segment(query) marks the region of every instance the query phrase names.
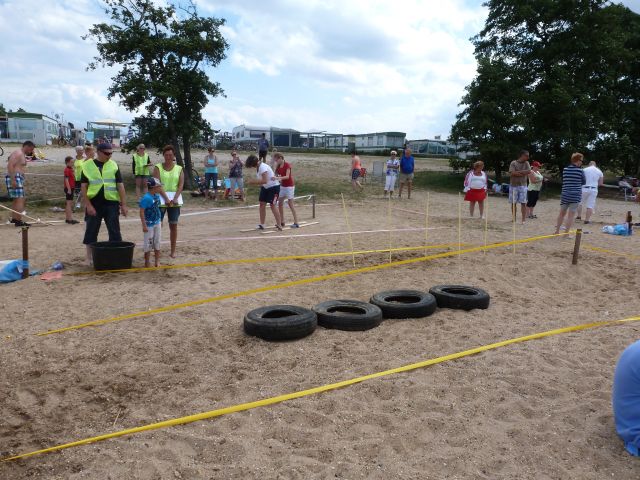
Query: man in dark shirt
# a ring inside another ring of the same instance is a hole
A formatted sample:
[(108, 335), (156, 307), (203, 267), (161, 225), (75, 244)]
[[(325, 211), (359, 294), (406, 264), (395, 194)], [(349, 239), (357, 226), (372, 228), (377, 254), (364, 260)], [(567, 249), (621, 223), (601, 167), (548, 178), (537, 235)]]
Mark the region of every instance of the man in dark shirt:
[[(98, 155), (97, 159), (88, 160), (84, 162), (81, 178), (81, 189), (86, 211), (85, 220), (86, 228), (83, 242), (86, 246), (87, 264), (91, 266), (92, 260), (90, 244), (96, 242), (103, 218), (107, 228), (110, 242), (122, 241), (119, 222), (119, 216), (120, 210), (125, 217), (127, 215), (126, 196), (121, 173), (115, 161), (111, 160), (112, 148), (110, 144), (103, 143), (97, 146)], [(105, 186), (109, 190), (105, 194)], [(113, 186), (115, 182), (115, 192)]]
[(266, 139), (266, 137), (265, 133), (262, 133), (261, 137), (258, 141), (259, 160), (262, 161), (266, 162), (266, 158), (268, 151), (269, 146), (269, 142)]

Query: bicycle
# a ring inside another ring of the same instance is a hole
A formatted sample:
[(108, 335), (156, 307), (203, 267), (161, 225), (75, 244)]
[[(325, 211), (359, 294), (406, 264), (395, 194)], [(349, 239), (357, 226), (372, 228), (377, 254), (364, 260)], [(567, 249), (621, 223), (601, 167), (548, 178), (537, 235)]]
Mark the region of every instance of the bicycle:
[(4, 151), (2, 147), (0, 145), (0, 156), (3, 156), (4, 155)]
[(71, 146), (75, 146), (75, 141), (69, 137), (63, 136), (59, 136), (56, 142), (58, 146), (65, 146), (69, 145)]

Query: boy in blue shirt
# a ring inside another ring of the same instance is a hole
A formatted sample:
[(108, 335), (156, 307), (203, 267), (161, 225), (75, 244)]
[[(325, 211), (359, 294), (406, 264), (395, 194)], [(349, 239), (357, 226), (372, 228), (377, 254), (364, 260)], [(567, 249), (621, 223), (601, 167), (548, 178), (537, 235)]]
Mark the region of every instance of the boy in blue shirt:
[(159, 267), (161, 235), (161, 223), (160, 198), (162, 195), (167, 205), (170, 201), (162, 188), (162, 183), (157, 179), (152, 177), (147, 180), (148, 191), (141, 197), (139, 203), (140, 211), (140, 217), (144, 234), (144, 251), (145, 267), (150, 267), (150, 252), (153, 247), (155, 260), (155, 267)]

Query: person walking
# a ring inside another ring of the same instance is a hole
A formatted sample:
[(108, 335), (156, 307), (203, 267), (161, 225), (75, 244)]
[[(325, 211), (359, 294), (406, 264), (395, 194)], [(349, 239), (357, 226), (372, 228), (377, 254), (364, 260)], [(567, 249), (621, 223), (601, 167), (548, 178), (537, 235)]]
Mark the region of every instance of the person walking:
[(12, 201), (12, 211), (10, 222), (17, 227), (31, 226), (22, 220), (22, 213), (25, 209), (26, 203), (26, 197), (24, 185), (27, 162), (27, 156), (31, 156), (35, 148), (35, 144), (30, 141), (25, 141), (21, 148), (11, 153), (8, 158), (7, 163), (7, 173), (5, 176), (5, 182), (9, 197)]
[(537, 203), (543, 183), (543, 175), (538, 171), (542, 165), (538, 160), (531, 163), (531, 171), (528, 176), (528, 181), (529, 181), (527, 193), (527, 218), (534, 219), (538, 217), (534, 213), (534, 209)]
[(295, 189), (295, 185), (290, 164), (286, 162), (282, 153), (278, 152), (273, 155), (273, 159), (276, 164), (276, 175), (274, 179), (280, 181), (280, 188), (278, 200), (278, 207), (280, 218), (281, 226), (285, 227), (284, 212), (284, 202), (286, 199), (292, 213), (293, 221), (290, 228), (299, 228), (296, 209), (294, 205)]
[(397, 153), (394, 149), (390, 153), (390, 159), (386, 163), (386, 175), (384, 191), (383, 196), (386, 197), (388, 191), (390, 199), (392, 197), (399, 171), (400, 163), (397, 158)]
[(405, 183), (407, 186), (407, 198), (410, 199), (411, 197), (412, 184), (414, 177), (414, 171), (415, 161), (411, 149), (407, 147), (403, 151), (400, 161), (399, 190), (399, 198), (401, 198)]
[(522, 150), (517, 160), (512, 161), (509, 168), (510, 181), (509, 196), (509, 201), (511, 206), (513, 222), (517, 217), (517, 205), (520, 204), (521, 208), (521, 224), (524, 224), (527, 210), (527, 178), (531, 170), (529, 162), (529, 151)]
[(208, 153), (204, 160), (205, 184), (205, 200), (210, 198), (210, 190), (213, 189), (213, 195), (212, 199), (215, 200), (217, 196), (218, 186), (217, 184), (218, 180), (218, 160), (213, 147), (208, 147)]
[(235, 150), (231, 152), (232, 158), (229, 164), (230, 195), (230, 199), (235, 202), (235, 193), (236, 189), (240, 189), (240, 200), (244, 202), (245, 195), (244, 194), (243, 168), (243, 164), (236, 151)]
[(262, 132), (261, 137), (258, 141), (258, 150), (259, 158), (261, 162), (266, 162), (266, 158), (268, 151), (269, 147), (269, 143), (267, 139), (266, 138), (266, 134)]
[(585, 184), (582, 188), (582, 200), (577, 212), (577, 216), (576, 219), (581, 219), (583, 205), (586, 209), (584, 224), (589, 224), (591, 216), (595, 210), (596, 200), (598, 193), (598, 188), (604, 184), (604, 177), (603, 173), (596, 165), (596, 161), (590, 161), (588, 167), (584, 168)]
[(275, 226), (277, 230), (282, 230), (280, 215), (276, 206), (278, 199), (280, 189), (280, 185), (279, 181), (275, 179), (274, 173), (269, 165), (261, 161), (254, 155), (250, 155), (247, 159), (245, 165), (248, 168), (256, 168), (256, 180), (248, 180), (249, 185), (261, 185), (259, 197), (259, 218), (260, 222), (257, 227), (258, 230), (265, 230), (266, 206), (268, 203), (276, 221)]
[(352, 187), (354, 191), (362, 191), (363, 187), (358, 180), (361, 175), (362, 171), (362, 167), (360, 158), (355, 150), (352, 153), (351, 169), (351, 173)]
[(563, 169), (562, 180), (561, 203), (556, 225), (555, 234), (559, 234), (561, 229), (569, 232), (573, 224), (576, 213), (582, 197), (582, 187), (585, 183), (585, 175), (581, 167), (584, 156), (580, 153), (574, 153), (571, 157), (571, 163)]
[(103, 218), (107, 228), (110, 242), (122, 241), (119, 220), (119, 214), (127, 216), (126, 194), (120, 170), (116, 162), (111, 159), (113, 151), (111, 144), (103, 143), (97, 146), (98, 159), (87, 159), (83, 164), (81, 180), (81, 193), (84, 203), (86, 213), (85, 220), (85, 232), (83, 243), (86, 247), (86, 260), (88, 265), (92, 264), (90, 245), (97, 240)]
[(470, 202), (470, 216), (473, 217), (476, 203), (478, 204), (479, 214), (481, 218), (484, 218), (484, 204), (487, 194), (487, 187), (488, 181), (486, 173), (483, 170), (485, 164), (481, 161), (476, 161), (473, 165), (473, 169), (468, 172), (464, 181), (464, 187), (465, 195), (464, 200)]
[(147, 180), (150, 176), (151, 161), (145, 147), (142, 143), (137, 146), (136, 151), (132, 156), (132, 165), (135, 182), (136, 195), (139, 200), (143, 194), (147, 192)]
[(165, 193), (170, 201), (161, 206), (161, 224), (164, 219), (166, 213), (168, 220), (170, 235), (170, 258), (176, 258), (176, 246), (178, 235), (178, 225), (180, 213), (180, 209), (183, 202), (181, 193), (184, 187), (184, 172), (181, 166), (176, 164), (175, 159), (175, 151), (173, 145), (166, 145), (163, 149), (163, 157), (164, 161), (155, 165), (153, 173), (153, 177), (160, 181), (164, 188)]

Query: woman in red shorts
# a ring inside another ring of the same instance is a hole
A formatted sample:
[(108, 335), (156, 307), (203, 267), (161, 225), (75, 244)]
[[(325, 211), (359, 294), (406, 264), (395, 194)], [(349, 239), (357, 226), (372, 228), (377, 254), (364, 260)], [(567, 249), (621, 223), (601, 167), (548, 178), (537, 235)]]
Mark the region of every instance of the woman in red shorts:
[(484, 203), (487, 193), (487, 174), (483, 171), (484, 163), (481, 161), (476, 161), (473, 165), (473, 170), (469, 171), (465, 178), (464, 185), (465, 196), (464, 200), (470, 202), (470, 216), (473, 217), (474, 215), (475, 204), (478, 203), (479, 209), (480, 217), (484, 219)]

